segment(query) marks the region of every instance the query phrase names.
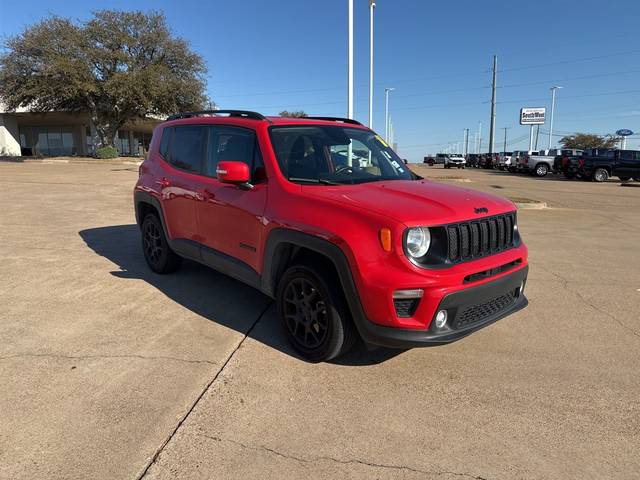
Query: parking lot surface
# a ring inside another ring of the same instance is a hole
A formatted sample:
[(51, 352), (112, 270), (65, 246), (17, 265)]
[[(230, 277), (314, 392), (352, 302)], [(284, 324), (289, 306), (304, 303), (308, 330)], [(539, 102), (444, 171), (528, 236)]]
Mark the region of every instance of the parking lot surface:
[(189, 262), (175, 275), (159, 276), (148, 271), (142, 256), (132, 208), (132, 188), (138, 168), (124, 165), (0, 164), (0, 302), (2, 306), (0, 326), (0, 478), (22, 479), (253, 478), (466, 478), (499, 479), (636, 478), (640, 469), (640, 221), (640, 188), (622, 188), (618, 182), (596, 184), (550, 177), (540, 179), (481, 170), (448, 170), (417, 166), (417, 172), (444, 182), (512, 198), (545, 202), (549, 208), (518, 212), (520, 230), (530, 249), (530, 273), (527, 288), (530, 307), (451, 345), (406, 351), (359, 349), (333, 363), (309, 364), (299, 360), (285, 342), (269, 298), (217, 272)]

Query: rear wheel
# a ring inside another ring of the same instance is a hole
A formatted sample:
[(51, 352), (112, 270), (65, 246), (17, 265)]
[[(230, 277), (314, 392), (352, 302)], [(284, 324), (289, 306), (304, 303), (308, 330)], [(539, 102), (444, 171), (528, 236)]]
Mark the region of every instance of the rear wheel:
[(568, 172), (564, 172), (564, 177), (567, 179), (571, 179), (575, 178), (575, 174)]
[(149, 214), (144, 217), (141, 230), (142, 236), (142, 246), (146, 262), (153, 271), (160, 274), (164, 274), (171, 273), (179, 269), (183, 259), (170, 248), (164, 233), (163, 227), (157, 215), (153, 214)]
[(304, 265), (294, 265), (285, 272), (279, 283), (276, 297), (278, 314), (291, 345), (304, 358), (313, 362), (328, 361), (348, 351), (356, 341), (356, 331), (351, 319), (341, 290), (331, 274), (319, 267)]
[(538, 177), (543, 177), (547, 175), (548, 171), (548, 167), (546, 164), (542, 163), (537, 165), (534, 171), (535, 175)]
[(621, 177), (619, 176), (620, 181), (624, 182), (629, 181), (631, 177)]
[(603, 168), (597, 168), (594, 173), (593, 176), (593, 180), (597, 182), (604, 182), (608, 180), (609, 176), (609, 174), (607, 170)]

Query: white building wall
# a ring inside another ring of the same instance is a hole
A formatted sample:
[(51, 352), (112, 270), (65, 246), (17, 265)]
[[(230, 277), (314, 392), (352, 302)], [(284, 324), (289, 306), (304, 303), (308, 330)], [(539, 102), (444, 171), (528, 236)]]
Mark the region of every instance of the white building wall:
[(0, 156), (21, 156), (21, 150), (19, 140), (19, 131), (16, 118), (14, 118), (0, 113)]

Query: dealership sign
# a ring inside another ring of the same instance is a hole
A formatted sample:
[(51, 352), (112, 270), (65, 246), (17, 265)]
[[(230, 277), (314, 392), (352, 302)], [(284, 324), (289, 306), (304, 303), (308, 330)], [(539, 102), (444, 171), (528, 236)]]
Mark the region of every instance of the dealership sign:
[(543, 107), (539, 108), (531, 108), (525, 107), (520, 109), (520, 125), (540, 125), (545, 123), (546, 108)]
[(621, 130), (617, 130), (616, 133), (619, 136), (624, 136), (622, 137), (629, 136), (630, 136), (634, 134), (634, 132), (628, 129), (619, 129)]

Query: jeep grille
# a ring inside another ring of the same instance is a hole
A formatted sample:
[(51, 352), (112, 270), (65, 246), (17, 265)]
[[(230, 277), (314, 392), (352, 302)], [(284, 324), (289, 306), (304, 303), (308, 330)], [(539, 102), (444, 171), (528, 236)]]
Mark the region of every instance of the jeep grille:
[(448, 260), (452, 263), (456, 263), (490, 255), (513, 247), (516, 240), (514, 236), (515, 212), (510, 213), (446, 226), (448, 245)]

